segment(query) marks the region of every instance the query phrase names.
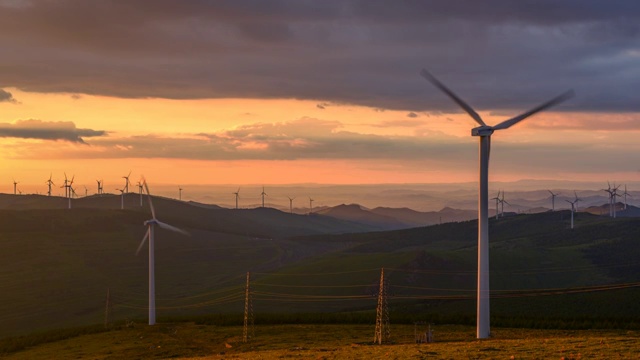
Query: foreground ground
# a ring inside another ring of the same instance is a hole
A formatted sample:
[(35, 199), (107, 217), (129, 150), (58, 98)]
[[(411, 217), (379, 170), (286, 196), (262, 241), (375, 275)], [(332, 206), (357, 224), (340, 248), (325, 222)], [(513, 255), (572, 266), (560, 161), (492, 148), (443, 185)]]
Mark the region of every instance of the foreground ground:
[(255, 327), (255, 337), (248, 343), (242, 343), (242, 327), (199, 325), (191, 323), (161, 324), (151, 327), (139, 324), (103, 333), (80, 336), (52, 343), (38, 345), (25, 350), (5, 355), (7, 359), (106, 359), (133, 358), (276, 359), (296, 358), (303, 359), (636, 359), (640, 358), (640, 331), (594, 330), (571, 331), (555, 330), (505, 329), (494, 328), (492, 339), (479, 341), (474, 338), (474, 327), (446, 325), (434, 327), (435, 344), (414, 344), (414, 326), (391, 325), (391, 343), (386, 345), (372, 345), (374, 330), (373, 325), (267, 325)]

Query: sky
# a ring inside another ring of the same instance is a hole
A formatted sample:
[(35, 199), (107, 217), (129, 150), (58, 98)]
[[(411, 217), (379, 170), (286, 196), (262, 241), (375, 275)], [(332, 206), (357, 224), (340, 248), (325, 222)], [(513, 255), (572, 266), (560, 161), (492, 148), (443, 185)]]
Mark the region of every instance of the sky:
[(490, 182), (535, 179), (631, 182), (640, 178), (640, 2), (580, 0), (541, 1), (521, 0), (460, 1), (292, 0), (175, 1), (105, 0), (97, 2), (53, 0), (0, 0), (0, 192), (12, 192), (14, 179), (24, 191), (43, 192), (48, 177), (61, 184), (65, 174), (94, 189), (96, 178), (116, 185), (131, 171), (134, 183), (143, 173), (151, 184), (356, 184), (453, 183), (477, 181), (478, 139), (469, 133), (477, 124), (452, 101), (419, 74), (424, 67), (477, 110), (487, 124), (496, 124), (530, 109), (572, 88), (576, 97), (492, 136)]

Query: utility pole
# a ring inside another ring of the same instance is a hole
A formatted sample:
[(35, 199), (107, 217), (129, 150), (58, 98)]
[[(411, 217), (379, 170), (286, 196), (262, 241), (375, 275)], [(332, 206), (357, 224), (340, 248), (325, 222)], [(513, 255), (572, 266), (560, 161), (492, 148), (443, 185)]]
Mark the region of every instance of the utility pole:
[(245, 300), (244, 317), (243, 338), (243, 342), (246, 343), (255, 336), (254, 329), (254, 319), (252, 303), (251, 299), (250, 282), (250, 272), (247, 272), (246, 281)]
[(111, 300), (110, 294), (110, 290), (108, 287), (107, 291), (106, 302), (105, 310), (105, 314), (104, 327), (107, 328), (109, 327), (112, 321), (113, 304)]
[(376, 316), (376, 325), (374, 339), (374, 343), (381, 344), (384, 342), (388, 342), (390, 337), (388, 302), (388, 294), (387, 283), (384, 276), (384, 267), (381, 270), (380, 282), (377, 305)]

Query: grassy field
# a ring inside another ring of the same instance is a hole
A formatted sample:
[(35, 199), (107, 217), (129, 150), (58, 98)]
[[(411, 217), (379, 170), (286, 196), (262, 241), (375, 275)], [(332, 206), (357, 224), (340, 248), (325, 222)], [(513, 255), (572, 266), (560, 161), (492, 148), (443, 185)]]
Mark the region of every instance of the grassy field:
[(372, 345), (374, 325), (263, 325), (255, 327), (255, 337), (248, 343), (242, 343), (242, 327), (230, 326), (198, 325), (193, 323), (163, 323), (152, 327), (136, 324), (100, 333), (82, 335), (54, 342), (37, 345), (25, 350), (4, 354), (6, 359), (63, 359), (170, 358), (187, 359), (196, 358), (219, 359), (283, 359), (290, 358), (313, 359), (635, 359), (640, 357), (640, 331), (591, 330), (568, 331), (492, 328), (492, 338), (485, 340), (476, 340), (474, 327), (454, 325), (433, 326), (435, 342), (430, 344), (415, 344), (413, 325), (391, 325), (391, 340), (388, 344)]

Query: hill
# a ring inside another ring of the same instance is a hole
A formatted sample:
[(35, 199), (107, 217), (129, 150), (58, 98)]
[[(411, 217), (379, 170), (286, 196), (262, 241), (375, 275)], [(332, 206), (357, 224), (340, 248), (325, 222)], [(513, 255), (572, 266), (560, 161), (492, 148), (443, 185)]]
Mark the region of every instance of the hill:
[[(374, 307), (381, 267), (385, 267), (391, 286), (393, 311), (457, 316), (473, 320), (477, 222), (471, 221), (383, 232), (328, 234), (321, 231), (346, 224), (318, 214), (310, 216), (285, 214), (273, 209), (237, 210), (207, 209), (168, 199), (154, 198), (159, 219), (186, 229), (192, 234), (189, 238), (160, 230), (156, 239), (156, 278), (158, 317), (179, 316), (243, 311), (245, 272), (251, 271), (255, 312), (329, 312), (370, 310)], [(103, 322), (107, 288), (114, 303), (114, 318), (145, 318), (147, 290), (147, 257), (133, 255), (144, 233), (143, 221), (149, 218), (148, 211), (139, 208), (119, 209), (81, 207), (80, 199), (74, 209), (0, 210), (0, 278), (0, 337), (37, 330)], [(640, 322), (640, 311), (637, 307), (640, 248), (635, 245), (640, 235), (640, 218), (612, 218), (576, 213), (576, 229), (569, 229), (569, 211), (507, 216), (490, 222), (491, 282), (496, 299), (492, 301), (493, 317), (531, 316), (541, 320), (540, 314), (566, 319), (585, 315)], [(607, 294), (614, 289), (618, 292), (614, 302)], [(103, 199), (88, 199), (102, 205)]]

